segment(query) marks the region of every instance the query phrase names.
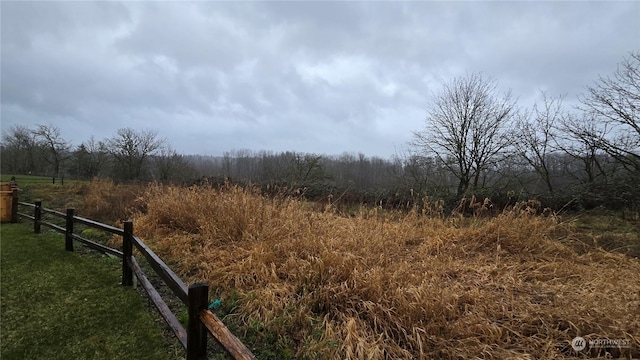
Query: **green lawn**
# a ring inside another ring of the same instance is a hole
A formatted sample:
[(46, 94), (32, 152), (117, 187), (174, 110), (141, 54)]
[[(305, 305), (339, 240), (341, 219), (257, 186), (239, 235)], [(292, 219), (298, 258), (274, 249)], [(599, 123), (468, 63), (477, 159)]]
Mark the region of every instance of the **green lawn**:
[(19, 187), (22, 187), (36, 185), (44, 185), (61, 186), (65, 185), (78, 184), (89, 183), (89, 180), (84, 180), (66, 179), (56, 178), (54, 183), (52, 177), (41, 176), (25, 175), (4, 174), (0, 174), (0, 181), (5, 182), (9, 182), (14, 176)]
[(147, 308), (146, 302), (137, 291), (119, 285), (121, 278), (121, 260), (107, 257), (65, 252), (63, 236), (43, 229), (43, 234), (34, 234), (31, 227), (26, 224), (2, 224), (0, 228), (0, 358), (4, 360), (18, 359), (174, 359), (178, 356), (172, 353), (163, 337), (161, 328)]

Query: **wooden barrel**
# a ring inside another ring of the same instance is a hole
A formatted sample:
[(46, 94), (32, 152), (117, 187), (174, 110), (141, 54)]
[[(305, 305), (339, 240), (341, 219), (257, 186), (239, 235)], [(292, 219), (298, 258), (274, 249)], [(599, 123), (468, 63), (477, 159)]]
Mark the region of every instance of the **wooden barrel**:
[(11, 221), (12, 214), (13, 194), (13, 190), (11, 182), (2, 182), (0, 185), (0, 196), (1, 194), (0, 203), (0, 222), (7, 222)]

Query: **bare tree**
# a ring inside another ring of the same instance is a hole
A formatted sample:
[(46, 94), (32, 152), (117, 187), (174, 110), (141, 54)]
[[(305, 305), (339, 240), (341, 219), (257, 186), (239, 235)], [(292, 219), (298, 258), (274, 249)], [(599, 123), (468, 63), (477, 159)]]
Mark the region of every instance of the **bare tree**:
[[(225, 169), (230, 164), (230, 174), (225, 176), (235, 177), (239, 180), (246, 181), (250, 181), (258, 177), (260, 171), (255, 160), (255, 155), (253, 151), (249, 149), (241, 149), (237, 150), (233, 150), (227, 154), (225, 152)], [(227, 164), (227, 158), (229, 162)]]
[(177, 151), (169, 144), (165, 144), (161, 146), (157, 155), (153, 156), (155, 178), (163, 183), (188, 180), (190, 177), (192, 181), (196, 177), (195, 172), (183, 155), (177, 153)]
[(95, 139), (92, 135), (89, 139), (78, 146), (73, 155), (74, 165), (74, 169), (79, 177), (91, 179), (104, 173), (106, 167), (109, 163), (108, 151), (104, 142), (95, 140)]
[(553, 149), (554, 141), (553, 137), (556, 126), (561, 117), (562, 103), (562, 96), (549, 98), (545, 92), (541, 92), (543, 105), (534, 104), (532, 112), (527, 112), (519, 116), (516, 121), (513, 134), (514, 146), (518, 154), (544, 181), (549, 193), (554, 193), (554, 188), (552, 181), (548, 158)]
[(458, 179), (457, 196), (459, 197), (471, 190), (477, 189), (483, 172), (498, 161), (500, 155), (509, 144), (509, 139), (506, 135), (505, 126), (514, 115), (515, 103), (509, 92), (500, 97), (497, 93), (495, 80), (483, 78), (480, 74), (472, 74), (465, 77), (457, 78), (446, 84), (440, 93), (436, 94), (426, 122), (425, 130), (413, 132), (414, 138), (411, 144), (421, 149), (425, 155), (435, 157)]
[(130, 128), (122, 128), (117, 131), (117, 135), (106, 141), (108, 151), (114, 157), (116, 169), (123, 180), (137, 180), (141, 179), (142, 174), (145, 163), (148, 157), (156, 152), (163, 144), (164, 140), (157, 138), (157, 133), (150, 130), (137, 131)]
[(594, 137), (598, 137), (599, 147), (623, 163), (630, 169), (640, 172), (640, 52), (634, 52), (620, 64), (612, 77), (600, 77), (593, 86), (587, 88), (588, 93), (580, 99), (583, 105), (581, 109), (594, 117), (601, 119), (611, 129), (607, 137), (590, 134)]
[(70, 156), (69, 151), (71, 146), (69, 142), (62, 138), (59, 127), (51, 125), (44, 125), (40, 124), (33, 132), (34, 136), (41, 151), (44, 160), (53, 167), (53, 176), (58, 177), (60, 176), (60, 169), (62, 162)]
[(29, 128), (19, 125), (11, 127), (2, 133), (2, 140), (3, 144), (2, 155), (2, 163), (3, 171), (8, 171), (14, 173), (21, 173), (25, 174), (39, 171), (36, 160), (37, 144), (34, 134)]
[(584, 171), (587, 183), (593, 183), (597, 178), (607, 176), (600, 158), (604, 153), (601, 147), (601, 139), (606, 138), (610, 130), (606, 123), (601, 123), (587, 113), (582, 113), (582, 117), (572, 114), (566, 114), (562, 116), (557, 126), (557, 139), (556, 143), (558, 148), (574, 159), (579, 161), (582, 165), (580, 172)]
[(447, 197), (451, 196), (451, 184), (456, 183), (456, 179), (452, 179), (451, 173), (441, 165), (438, 160), (433, 157), (425, 155), (423, 151), (417, 151), (413, 148), (399, 150), (393, 157), (389, 165), (389, 175), (393, 181), (390, 186), (394, 186), (410, 195), (413, 200), (420, 200), (426, 196)]

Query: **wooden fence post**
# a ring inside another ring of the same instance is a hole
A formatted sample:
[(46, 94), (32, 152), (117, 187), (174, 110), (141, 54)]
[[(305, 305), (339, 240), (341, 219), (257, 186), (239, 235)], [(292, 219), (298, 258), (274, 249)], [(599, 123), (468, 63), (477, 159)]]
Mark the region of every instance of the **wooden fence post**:
[(11, 223), (17, 223), (18, 221), (18, 204), (19, 200), (18, 195), (18, 189), (13, 188), (12, 191), (12, 206), (11, 219)]
[(122, 275), (122, 286), (133, 286), (133, 272), (128, 263), (131, 261), (133, 249), (132, 237), (133, 235), (133, 225), (132, 221), (124, 221), (123, 248), (123, 252)]
[(41, 221), (41, 214), (42, 214), (41, 210), (42, 206), (42, 202), (41, 201), (37, 201), (35, 202), (34, 215), (34, 233), (40, 233)]
[(207, 329), (204, 324), (200, 321), (200, 311), (207, 309), (208, 303), (208, 294), (209, 288), (207, 284), (203, 283), (195, 283), (188, 287), (188, 314), (187, 337), (187, 360), (197, 360), (206, 359), (207, 341)]
[(73, 226), (74, 209), (72, 208), (68, 208), (66, 214), (66, 223), (65, 246), (65, 250), (73, 252)]

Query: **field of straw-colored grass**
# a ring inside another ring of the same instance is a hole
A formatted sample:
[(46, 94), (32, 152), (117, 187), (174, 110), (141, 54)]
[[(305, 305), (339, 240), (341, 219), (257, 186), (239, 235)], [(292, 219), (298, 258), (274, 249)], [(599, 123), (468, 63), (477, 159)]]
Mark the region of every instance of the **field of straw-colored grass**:
[(267, 198), (250, 189), (228, 186), (222, 189), (169, 187), (152, 185), (141, 198), (145, 210), (135, 216), (134, 230), (189, 283), (203, 280), (210, 284), (212, 296), (231, 306), (224, 309), (223, 319), (259, 353), (261, 347), (278, 347), (271, 352), (298, 358), (342, 359), (495, 358), (557, 358), (587, 355), (573, 351), (570, 344), (573, 337), (627, 339), (631, 347), (618, 350), (625, 357), (640, 357), (640, 260), (588, 247), (576, 253), (570, 224), (562, 223), (552, 216), (534, 216), (526, 207), (518, 207), (489, 219), (469, 219), (426, 215), (419, 208), (409, 213), (394, 213), (365, 208), (354, 216), (342, 216), (328, 207), (323, 211), (311, 210), (307, 204), (285, 198)]

